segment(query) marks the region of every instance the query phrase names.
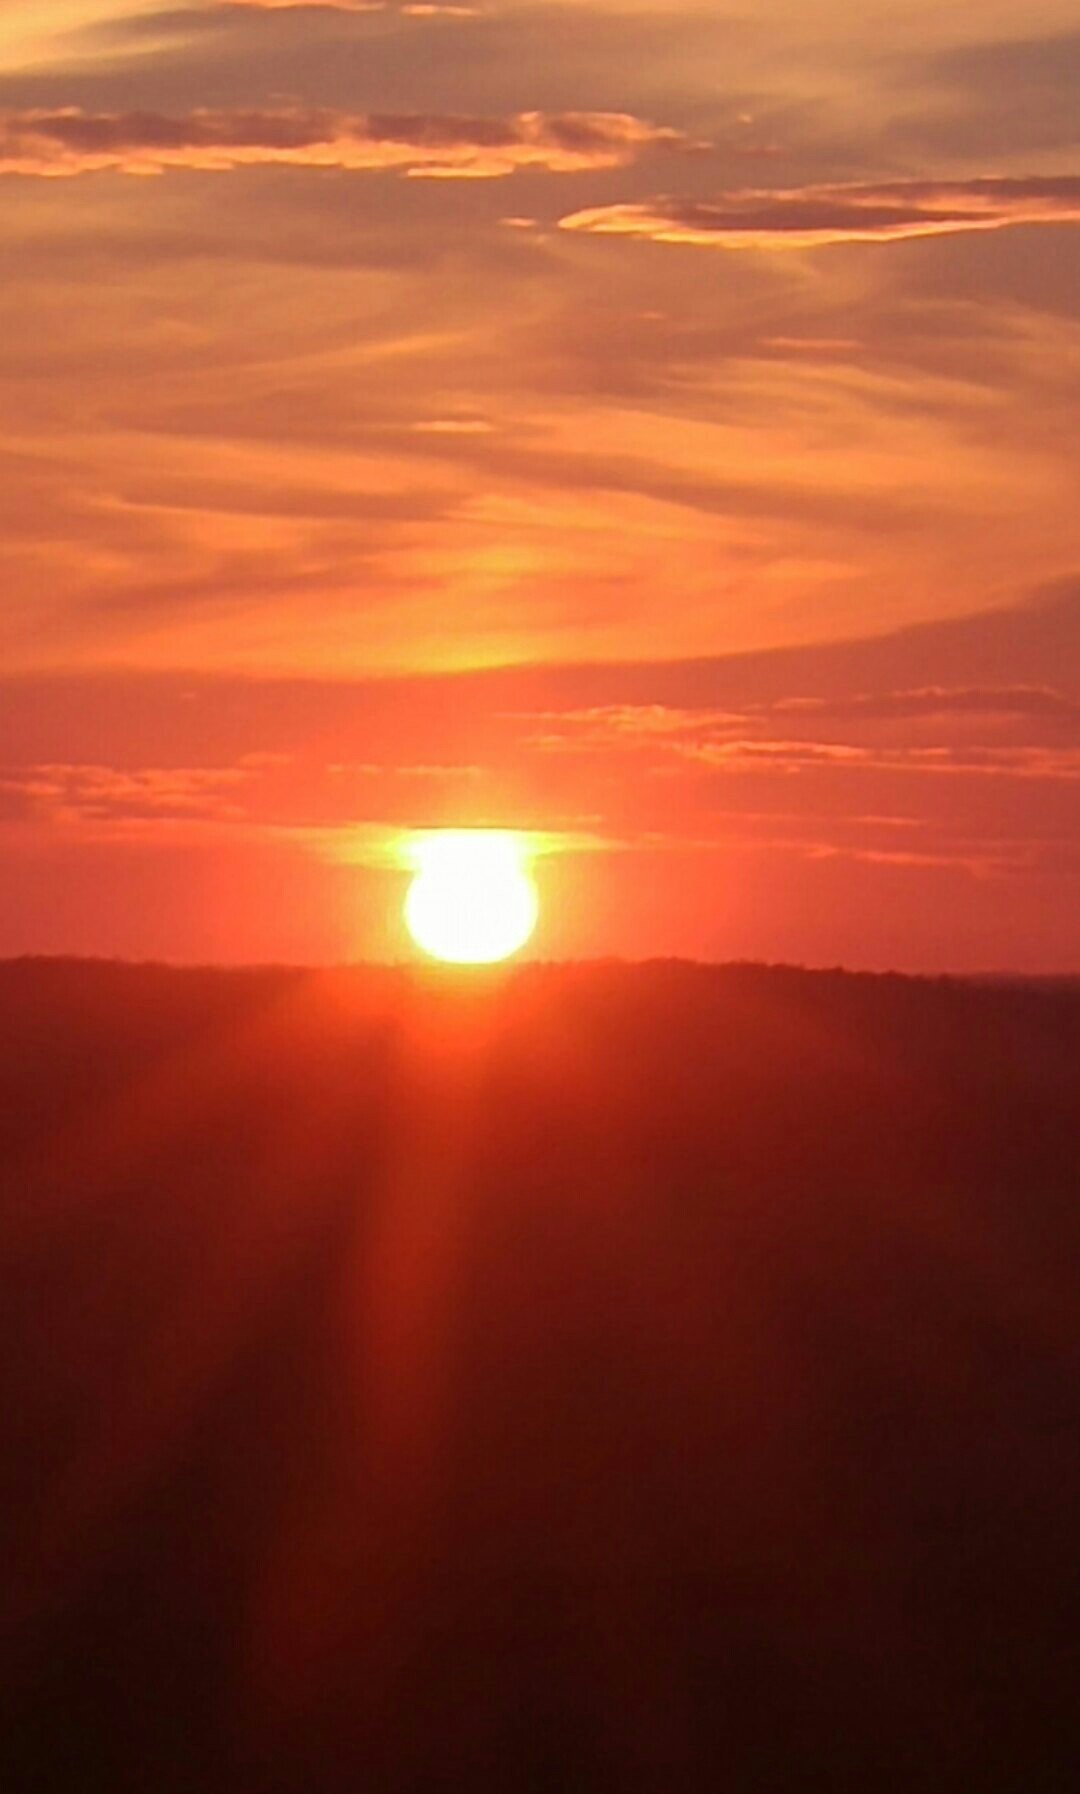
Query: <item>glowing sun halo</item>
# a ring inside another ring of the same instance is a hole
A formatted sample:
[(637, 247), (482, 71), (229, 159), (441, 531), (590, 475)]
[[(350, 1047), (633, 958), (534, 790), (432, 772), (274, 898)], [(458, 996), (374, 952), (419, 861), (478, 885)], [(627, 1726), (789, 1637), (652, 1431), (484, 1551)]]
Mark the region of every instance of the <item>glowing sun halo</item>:
[(405, 922), (415, 943), (431, 957), (455, 964), (492, 964), (510, 957), (530, 939), (538, 917), (538, 897), (522, 842), (511, 833), (478, 830), (440, 831), (415, 842), (410, 855), (416, 871), (405, 901)]

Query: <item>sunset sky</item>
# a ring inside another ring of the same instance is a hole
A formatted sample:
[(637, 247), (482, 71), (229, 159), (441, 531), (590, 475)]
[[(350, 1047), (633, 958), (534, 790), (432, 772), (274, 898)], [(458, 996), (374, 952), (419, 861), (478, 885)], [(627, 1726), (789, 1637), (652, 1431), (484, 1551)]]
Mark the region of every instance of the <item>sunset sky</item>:
[(756, 0), (752, 6), (622, 1), (159, 5), (143, 0), (0, 0), (0, 511), (0, 950), (225, 960), (399, 957), (402, 832), (434, 826), (516, 827), (536, 838), (542, 956), (670, 953), (935, 970), (1080, 968), (1080, 43), (1074, 0)]

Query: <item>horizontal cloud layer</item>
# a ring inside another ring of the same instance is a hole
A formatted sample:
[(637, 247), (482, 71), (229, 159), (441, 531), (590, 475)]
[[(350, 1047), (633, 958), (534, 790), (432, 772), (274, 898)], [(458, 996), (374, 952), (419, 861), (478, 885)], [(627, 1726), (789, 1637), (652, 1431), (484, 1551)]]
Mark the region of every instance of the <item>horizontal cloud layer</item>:
[(803, 248), (850, 242), (883, 242), (928, 236), (1000, 229), (1018, 224), (1080, 222), (1080, 175), (1041, 178), (983, 178), (966, 181), (898, 181), (856, 185), (823, 185), (794, 189), (732, 191), (711, 202), (664, 198), (638, 204), (619, 204), (583, 209), (560, 220), (563, 230), (721, 248)]
[(500, 177), (523, 167), (569, 173), (622, 166), (647, 150), (690, 148), (683, 134), (619, 112), (525, 112), (498, 118), (426, 114), (347, 114), (321, 109), (194, 110), (178, 116), (151, 112), (95, 113), (69, 108), (0, 113), (0, 173), (60, 177), (102, 170), (147, 176), (173, 168), (220, 171), (249, 166), (284, 165), (363, 170), (395, 169), (413, 176)]
[(392, 5), (389, 0), (226, 0), (219, 10), (228, 11), (239, 8), (261, 11), (309, 12), (322, 11), (337, 11), (363, 13), (399, 12), (408, 17), (425, 18), (470, 18), (478, 15), (479, 8), (469, 4), (444, 3), (440, 0), (402, 0)]

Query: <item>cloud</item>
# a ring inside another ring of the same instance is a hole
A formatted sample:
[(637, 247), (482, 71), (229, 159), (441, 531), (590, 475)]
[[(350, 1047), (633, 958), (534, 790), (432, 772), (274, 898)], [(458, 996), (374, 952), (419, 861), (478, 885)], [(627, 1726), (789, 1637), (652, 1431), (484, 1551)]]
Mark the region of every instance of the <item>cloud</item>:
[(464, 789), (481, 785), (486, 769), (474, 763), (329, 761), (272, 751), (248, 751), (230, 765), (188, 766), (126, 766), (96, 762), (41, 762), (21, 766), (0, 764), (0, 819), (31, 820), (61, 829), (165, 828), (173, 833), (177, 825), (192, 825), (201, 830), (223, 828), (232, 836), (243, 830), (266, 830), (271, 834), (311, 828), (342, 831), (370, 822), (395, 826), (441, 813), (441, 803), (457, 804)]
[[(726, 770), (797, 772), (809, 766), (921, 775), (952, 774), (1074, 781), (1080, 778), (1080, 748), (1074, 738), (1080, 703), (1049, 687), (1018, 686), (998, 688), (926, 688), (922, 690), (856, 694), (846, 698), (788, 697), (739, 709), (691, 708), (662, 704), (611, 704), (535, 712), (521, 718), (541, 726), (526, 738), (533, 750), (588, 759), (599, 754), (640, 755), (660, 772), (672, 772), (671, 762), (687, 761)], [(955, 725), (968, 719), (993, 722), (1019, 718), (1026, 727), (1050, 722), (1067, 724), (1066, 740), (970, 740)], [(901, 725), (899, 733), (889, 742), (851, 738), (853, 726), (869, 722)], [(928, 741), (908, 726), (929, 720), (945, 724), (937, 740)]]
[(966, 715), (997, 717), (1014, 716), (1061, 719), (1080, 719), (1080, 703), (1048, 686), (1024, 686), (1004, 687), (972, 687), (952, 689), (936, 686), (909, 691), (857, 695), (843, 701), (793, 697), (771, 706), (774, 711), (798, 711), (854, 720), (890, 720)]
[(1025, 40), (1010, 35), (981, 41), (963, 42), (905, 58), (901, 66), (906, 105), (887, 133), (895, 145), (935, 155), (1010, 157), (1047, 151), (1071, 152), (1076, 146), (1076, 96), (1080, 75), (1080, 32), (1055, 32)]
[[(48, 866), (57, 853), (125, 853), (132, 880), (161, 853), (273, 854), (284, 869), (305, 859), (333, 870), (385, 866), (404, 829), (472, 824), (558, 832), (568, 854), (584, 840), (633, 852), (646, 878), (661, 877), (660, 857), (724, 856), (773, 891), (791, 884), (789, 862), (808, 867), (826, 855), (881, 868), (873, 902), (909, 914), (913, 939), (928, 940), (936, 923), (930, 885), (897, 874), (944, 867), (1012, 883), (1049, 961), (1075, 930), (1075, 848), (1080, 801), (1080, 745), (1074, 727), (1080, 696), (1080, 587), (1064, 582), (1013, 607), (860, 640), (683, 662), (517, 666), (459, 675), (275, 680), (104, 672), (0, 679), (0, 835), (5, 853)], [(671, 893), (675, 930), (689, 925), (682, 910), (682, 864)], [(553, 889), (573, 889), (579, 870), (553, 865)], [(613, 851), (589, 878), (620, 880)], [(116, 859), (102, 859), (103, 875), (123, 886)], [(711, 880), (718, 858), (693, 860)], [(986, 895), (988, 917), (1008, 899)]]
[[(591, 756), (599, 752), (647, 752), (652, 758), (694, 762), (718, 768), (786, 772), (813, 766), (929, 775), (952, 774), (1075, 781), (1080, 778), (1080, 748), (1027, 745), (1011, 746), (901, 743), (878, 747), (837, 739), (792, 738), (769, 733), (766, 719), (752, 714), (694, 712), (654, 706), (613, 706), (545, 715), (545, 730), (530, 737), (530, 745), (539, 751)], [(868, 699), (866, 711), (843, 710), (845, 715), (914, 716), (920, 712), (874, 708), (878, 701)], [(812, 700), (771, 706), (775, 714), (791, 709), (805, 715)], [(811, 711), (817, 717), (837, 714), (840, 707), (824, 705)]]
[(743, 711), (694, 710), (663, 704), (612, 703), (576, 708), (520, 713), (519, 721), (538, 726), (524, 738), (530, 748), (546, 753), (578, 755), (613, 749), (619, 752), (641, 750), (649, 754), (684, 751), (684, 742), (697, 736), (725, 733), (739, 735), (747, 729), (747, 716)]
[(277, 11), (293, 13), (341, 12), (367, 14), (393, 13), (420, 19), (467, 19), (479, 16), (479, 8), (469, 4), (441, 3), (436, 0), (404, 0), (399, 4), (389, 4), (387, 0), (225, 0), (225, 4), (215, 10), (226, 12), (236, 9), (273, 12)]
[(172, 169), (223, 171), (252, 166), (293, 166), (361, 171), (394, 170), (414, 176), (501, 177), (526, 168), (569, 173), (625, 166), (649, 150), (690, 149), (690, 140), (674, 129), (656, 126), (623, 112), (523, 112), (503, 117), (477, 117), (421, 113), (351, 114), (317, 108), (196, 110), (181, 115), (139, 111), (94, 113), (75, 108), (0, 113), (0, 173), (53, 177), (108, 171), (151, 176)]
[(528, 720), (557, 725), (556, 735), (535, 737), (539, 746), (562, 747), (573, 741), (656, 744), (674, 738), (723, 733), (740, 737), (750, 726), (766, 732), (778, 717), (788, 729), (801, 722), (817, 729), (823, 723), (901, 722), (959, 718), (996, 719), (1015, 718), (1071, 724), (1080, 719), (1080, 702), (1048, 685), (929, 687), (916, 689), (858, 693), (834, 697), (792, 695), (732, 708), (678, 706), (665, 703), (613, 703), (522, 713)]
[(142, 768), (126, 769), (100, 764), (47, 763), (25, 768), (0, 768), (0, 792), (22, 798), (34, 813), (62, 822), (80, 821), (95, 822), (113, 817), (196, 818), (235, 822), (244, 812), (236, 800), (239, 789), (267, 763), (266, 756), (250, 755), (233, 767)]
[(950, 746), (901, 746), (884, 749), (873, 749), (835, 741), (739, 740), (733, 741), (674, 744), (674, 751), (685, 758), (720, 767), (769, 768), (783, 772), (798, 771), (801, 767), (819, 765), (877, 772), (897, 772), (927, 776), (1002, 777), (1036, 780), (1080, 781), (1080, 750), (1029, 747), (964, 749)]
[(808, 248), (844, 243), (897, 241), (923, 237), (1002, 229), (1025, 223), (1080, 223), (1080, 176), (1064, 175), (1040, 178), (982, 178), (965, 181), (896, 181), (855, 185), (823, 185), (792, 189), (730, 191), (712, 202), (662, 198), (642, 203), (608, 205), (581, 210), (560, 219), (560, 229), (590, 234), (622, 236), (660, 242), (731, 249)]

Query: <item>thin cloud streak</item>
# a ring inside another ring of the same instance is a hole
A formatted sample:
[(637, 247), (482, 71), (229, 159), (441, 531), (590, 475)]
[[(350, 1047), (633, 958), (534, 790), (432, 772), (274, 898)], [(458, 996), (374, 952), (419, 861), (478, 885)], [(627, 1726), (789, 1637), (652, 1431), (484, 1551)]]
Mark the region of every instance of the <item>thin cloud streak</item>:
[(395, 171), (416, 177), (500, 178), (524, 168), (565, 174), (619, 168), (650, 150), (690, 149), (690, 140), (678, 131), (648, 123), (624, 112), (525, 112), (499, 118), (427, 114), (347, 114), (321, 109), (196, 109), (178, 116), (152, 112), (94, 113), (66, 107), (55, 111), (33, 110), (0, 115), (0, 174), (59, 178), (99, 172), (154, 176), (172, 169), (224, 172), (244, 167), (281, 166), (362, 171)]
[(560, 229), (572, 232), (643, 239), (655, 242), (726, 249), (803, 249), (850, 243), (884, 243), (925, 237), (998, 230), (1026, 224), (1070, 224), (1080, 222), (1080, 176), (1067, 175), (1042, 178), (983, 178), (964, 182), (906, 181), (769, 190), (732, 191), (711, 202), (671, 198), (587, 208), (561, 218)]
[(419, 19), (466, 19), (480, 16), (480, 7), (464, 4), (443, 4), (433, 0), (417, 0), (413, 3), (390, 4), (388, 0), (224, 0), (223, 4), (213, 9), (226, 13), (236, 10), (299, 13), (338, 12), (368, 14), (396, 14)]

